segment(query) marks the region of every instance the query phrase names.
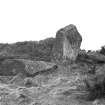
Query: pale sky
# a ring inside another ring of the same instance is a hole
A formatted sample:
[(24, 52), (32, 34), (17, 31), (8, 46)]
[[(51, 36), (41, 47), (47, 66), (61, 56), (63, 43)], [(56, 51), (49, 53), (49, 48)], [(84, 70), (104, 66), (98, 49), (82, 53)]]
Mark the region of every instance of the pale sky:
[(48, 37), (55, 37), (57, 30), (67, 25), (72, 24), (76, 25), (78, 30), (82, 36), (83, 40), (81, 47), (83, 49), (87, 49), (87, 50), (91, 49), (94, 50), (98, 49), (103, 45), (105, 45), (105, 0), (0, 0), (0, 43), (13, 43), (19, 41), (28, 41), (32, 40), (35, 41), (44, 39)]

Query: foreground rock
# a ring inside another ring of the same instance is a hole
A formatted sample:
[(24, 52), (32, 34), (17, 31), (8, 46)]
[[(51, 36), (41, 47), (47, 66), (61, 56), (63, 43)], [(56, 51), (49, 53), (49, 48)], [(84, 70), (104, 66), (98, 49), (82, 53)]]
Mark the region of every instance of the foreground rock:
[[(84, 96), (84, 92), (83, 88), (81, 92), (80, 87), (80, 86), (84, 87), (84, 84), (82, 84), (81, 75), (80, 77), (77, 75), (73, 75), (70, 77), (63, 77), (63, 75), (58, 74), (57, 76), (53, 76), (48, 78), (47, 76), (47, 82), (44, 81), (45, 79), (45, 76), (42, 80), (43, 82), (44, 83), (39, 86), (35, 87), (36, 86), (27, 88), (25, 87), (21, 87), (17, 86), (17, 87), (9, 85), (5, 85), (1, 84), (2, 86), (0, 88), (0, 100), (1, 98), (0, 104), (6, 105), (4, 104), (11, 105), (38, 105), (36, 104), (43, 105), (76, 105), (92, 105), (92, 103), (90, 102), (83, 101), (83, 102), (79, 100), (80, 99), (76, 96), (82, 97)], [(85, 95), (87, 94), (86, 92)]]

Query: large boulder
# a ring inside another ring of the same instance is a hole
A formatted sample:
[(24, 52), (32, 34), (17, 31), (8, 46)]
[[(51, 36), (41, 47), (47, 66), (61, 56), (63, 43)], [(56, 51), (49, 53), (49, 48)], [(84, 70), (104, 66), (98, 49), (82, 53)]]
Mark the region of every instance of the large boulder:
[(57, 65), (54, 63), (42, 61), (35, 61), (22, 59), (18, 59), (18, 61), (23, 62), (25, 66), (25, 70), (28, 76), (34, 76), (38, 74), (42, 74), (46, 72), (48, 73), (49, 71), (50, 73), (56, 70), (57, 69)]
[(71, 61), (75, 61), (77, 56), (78, 56), (79, 50), (80, 50), (80, 46), (82, 41), (82, 38), (77, 29), (76, 26), (75, 26), (71, 24), (59, 30), (56, 34), (56, 39), (55, 43), (53, 47), (53, 56), (54, 60), (58, 61), (64, 59), (70, 59)]
[(54, 63), (47, 62), (43, 61), (36, 61), (21, 59), (7, 59), (3, 61), (2, 62), (0, 65), (0, 75), (5, 76), (14, 76), (18, 74), (18, 73), (22, 73), (23, 75), (30, 76), (34, 76), (41, 73), (41, 74), (45, 72), (52, 72), (52, 71), (57, 69), (57, 65)]

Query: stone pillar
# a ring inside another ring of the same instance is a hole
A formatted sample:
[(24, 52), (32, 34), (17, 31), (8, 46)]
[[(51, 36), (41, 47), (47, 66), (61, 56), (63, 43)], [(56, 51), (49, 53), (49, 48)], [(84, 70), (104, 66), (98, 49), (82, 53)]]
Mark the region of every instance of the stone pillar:
[(71, 61), (75, 61), (78, 55), (80, 49), (81, 41), (82, 43), (82, 38), (77, 29), (76, 26), (75, 26), (71, 24), (72, 25), (69, 25), (59, 30), (58, 31), (56, 34), (56, 39), (52, 52), (54, 60), (59, 62), (60, 61), (70, 60)]

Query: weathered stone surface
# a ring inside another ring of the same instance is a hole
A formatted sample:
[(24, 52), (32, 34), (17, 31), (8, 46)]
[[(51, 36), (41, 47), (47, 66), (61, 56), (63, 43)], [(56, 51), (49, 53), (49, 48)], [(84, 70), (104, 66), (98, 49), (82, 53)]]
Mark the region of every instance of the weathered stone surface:
[(11, 44), (0, 44), (0, 60), (7, 59), (12, 59), (10, 58), (14, 59), (18, 58), (23, 59), (29, 59), (34, 60), (32, 59), (40, 61), (42, 60), (45, 61), (50, 61), (51, 59), (51, 55), (50, 57), (52, 49), (55, 39), (56, 38), (48, 38), (43, 40), (37, 41), (29, 41), (19, 42)]
[(38, 73), (39, 75), (42, 71), (42, 73), (45, 72), (50, 71), (48, 72), (53, 71), (57, 69), (57, 65), (54, 63), (47, 62), (43, 61), (34, 61), (21, 59), (19, 60), (18, 58), (18, 62), (19, 61), (23, 62), (25, 66), (25, 71), (28, 73), (26, 74), (31, 76), (32, 75), (36, 75)]
[(3, 61), (0, 65), (0, 75), (4, 75), (7, 76), (12, 75), (16, 75), (21, 72), (22, 73), (28, 76), (35, 75), (37, 72), (37, 74), (45, 71), (45, 72), (49, 71), (49, 73), (52, 69), (52, 71), (56, 69), (57, 69), (57, 65), (54, 63), (47, 62), (41, 61), (36, 61), (21, 59), (7, 59)]
[(70, 59), (71, 61), (75, 61), (77, 56), (78, 56), (78, 53), (80, 49), (81, 41), (82, 43), (82, 38), (77, 29), (76, 26), (75, 26), (71, 24), (72, 25), (69, 25), (59, 30), (56, 34), (56, 42), (53, 48), (53, 56), (56, 60), (60, 61), (58, 60), (65, 58), (63, 59), (67, 58), (65, 59)]

